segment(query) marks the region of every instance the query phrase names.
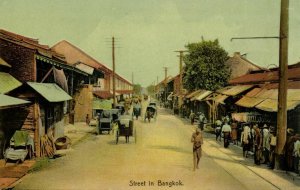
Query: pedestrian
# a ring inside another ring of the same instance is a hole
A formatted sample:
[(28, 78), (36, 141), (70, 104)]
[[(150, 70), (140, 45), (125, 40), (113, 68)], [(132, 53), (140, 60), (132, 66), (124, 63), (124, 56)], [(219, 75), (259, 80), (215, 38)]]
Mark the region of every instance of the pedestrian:
[(275, 151), (277, 138), (276, 137), (276, 132), (275, 127), (271, 126), (270, 127), (270, 133), (269, 138), (270, 146), (269, 159), (269, 163), (268, 167), (272, 169), (274, 168), (275, 164)]
[(204, 128), (204, 124), (206, 119), (204, 114), (202, 112), (198, 112), (200, 113), (199, 116), (199, 123), (198, 121), (199, 125), (199, 127), (203, 132)]
[(227, 148), (229, 146), (229, 142), (231, 133), (231, 128), (229, 124), (228, 126), (228, 122), (225, 118), (224, 123), (223, 127), (222, 125), (222, 130), (224, 141), (224, 148)]
[(248, 155), (248, 154), (250, 150), (250, 145), (249, 147), (250, 143), (250, 127), (247, 125), (245, 125), (243, 131), (241, 135), (241, 142), (243, 149), (243, 157), (246, 157), (247, 159)]
[(88, 113), (86, 116), (86, 123), (89, 127), (90, 122), (90, 118)]
[(256, 165), (260, 165), (260, 163), (262, 152), (262, 134), (261, 136), (260, 130), (256, 124), (253, 127), (253, 128), (255, 132), (255, 140), (254, 146), (255, 150), (254, 153), (254, 162)]
[(215, 126), (216, 124), (215, 129), (216, 141), (218, 141), (218, 138), (221, 142), (221, 135), (222, 121), (218, 119), (217, 121), (216, 119)]
[(195, 171), (196, 168), (199, 169), (199, 162), (202, 155), (202, 149), (201, 147), (203, 143), (203, 136), (202, 131), (198, 128), (197, 127), (195, 133), (192, 134), (191, 141), (193, 144), (193, 170)]
[(195, 113), (191, 110), (190, 116), (189, 116), (191, 123), (192, 126), (194, 123), (195, 117)]
[(232, 129), (231, 134), (231, 141), (232, 139), (233, 144), (237, 145), (238, 144), (237, 137), (237, 123), (234, 119), (233, 122), (231, 124), (231, 131)]
[(269, 164), (269, 158), (270, 144), (269, 139), (270, 133), (267, 125), (265, 124), (264, 124), (263, 128), (262, 132), (263, 130), (262, 138), (263, 136), (263, 141), (262, 146), (263, 146), (262, 148), (264, 160), (264, 164)]

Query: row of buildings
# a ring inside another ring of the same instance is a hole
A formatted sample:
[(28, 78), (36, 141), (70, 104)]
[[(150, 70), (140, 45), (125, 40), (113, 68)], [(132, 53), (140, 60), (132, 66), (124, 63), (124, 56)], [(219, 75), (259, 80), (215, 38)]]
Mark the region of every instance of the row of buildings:
[[(159, 83), (156, 87), (156, 93), (158, 98), (165, 103), (166, 107), (173, 109), (175, 113), (180, 113), (184, 117), (188, 117), (191, 110), (195, 113), (200, 112), (204, 113), (209, 123), (213, 124), (217, 120), (227, 115), (241, 124), (246, 123), (268, 124), (276, 127), (276, 116), (277, 112), (279, 75), (278, 68), (264, 68), (256, 65), (237, 52), (225, 62), (231, 71), (231, 75), (227, 86), (214, 92), (205, 89), (201, 89), (191, 92), (184, 91), (179, 94), (179, 75), (173, 77), (169, 77)], [(288, 91), (287, 98), (288, 120), (288, 128), (292, 128), (296, 133), (300, 133), (300, 63), (296, 63), (288, 66)], [(182, 105), (177, 105), (180, 98), (184, 99)]]
[[(0, 158), (3, 158), (3, 151), (8, 145), (10, 139), (16, 130), (27, 130), (34, 141), (33, 150), (36, 157), (42, 156), (41, 143), (40, 141), (43, 136), (50, 135), (55, 139), (64, 135), (64, 126), (69, 123), (85, 121), (87, 114), (90, 118), (95, 114), (95, 110), (104, 109), (111, 107), (113, 95), (113, 71), (71, 43), (64, 40), (59, 42), (52, 47), (40, 44), (38, 40), (20, 35), (4, 30), (0, 30), (0, 151), (1, 149)], [(116, 96), (119, 100), (132, 94), (133, 87), (131, 83), (120, 75), (115, 73)]]

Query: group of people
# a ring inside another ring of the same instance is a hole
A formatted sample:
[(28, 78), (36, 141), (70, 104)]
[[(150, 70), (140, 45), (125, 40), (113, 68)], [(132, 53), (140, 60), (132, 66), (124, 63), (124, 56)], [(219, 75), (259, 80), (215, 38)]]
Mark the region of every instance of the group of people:
[(196, 118), (198, 118), (198, 127), (202, 130), (204, 129), (204, 125), (207, 121), (205, 116), (204, 113), (200, 112), (197, 113), (197, 115), (192, 111), (191, 110), (190, 115), (189, 117), (192, 125), (194, 124)]
[(260, 127), (256, 124), (245, 124), (243, 128), (243, 130), (241, 134), (241, 141), (243, 149), (243, 156), (247, 158), (250, 151), (254, 153), (254, 163), (258, 165), (262, 163), (267, 164), (270, 168), (274, 168), (275, 161), (275, 157), (276, 137), (276, 132), (274, 127), (272, 126), (267, 126), (265, 123), (264, 125)]

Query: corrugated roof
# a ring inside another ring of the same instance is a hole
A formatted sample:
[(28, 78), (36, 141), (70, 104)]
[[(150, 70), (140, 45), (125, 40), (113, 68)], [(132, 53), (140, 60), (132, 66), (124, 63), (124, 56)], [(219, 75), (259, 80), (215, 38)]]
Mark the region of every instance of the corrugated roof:
[(226, 99), (230, 96), (219, 94), (214, 98), (216, 99), (214, 99), (216, 103), (226, 104), (224, 103), (225, 99)]
[[(247, 108), (254, 107), (265, 111), (276, 112), (277, 110), (278, 90), (279, 89), (268, 89), (256, 88), (249, 92), (239, 100), (234, 104), (236, 104), (243, 107), (249, 107)], [(293, 109), (300, 103), (300, 89), (288, 89), (287, 96), (287, 98), (288, 110)]]
[[(265, 99), (264, 101), (254, 107), (256, 107), (258, 109), (269, 112), (277, 112), (278, 108), (278, 102), (277, 100), (269, 99)], [(291, 110), (295, 108), (296, 106), (300, 104), (300, 101), (287, 101), (287, 110)]]
[(243, 92), (253, 87), (253, 85), (239, 85), (235, 86), (228, 86), (223, 88), (219, 90), (217, 90), (217, 92), (222, 94), (230, 96), (234, 96)]
[[(300, 81), (288, 81), (288, 85), (287, 88), (290, 89), (300, 89)], [(271, 89), (278, 89), (279, 85), (278, 83), (271, 83), (267, 84), (263, 84), (259, 86), (262, 88)]]
[(0, 72), (0, 93), (6, 93), (22, 85), (21, 81), (20, 83), (19, 81), (9, 74), (8, 73)]
[(250, 108), (254, 107), (263, 101), (265, 100), (260, 98), (250, 97), (245, 96), (243, 97), (236, 102), (235, 104), (239, 106)]
[(31, 102), (20, 99), (9, 96), (2, 94), (0, 94), (0, 109), (10, 108), (11, 107), (15, 107), (26, 104), (30, 103)]
[(12, 66), (5, 61), (0, 57), (0, 65), (5, 66), (11, 68)]
[(195, 95), (195, 100), (201, 101), (205, 98), (212, 93), (212, 91), (202, 90), (196, 97)]
[(53, 83), (42, 83), (28, 82), (26, 83), (30, 86), (37, 92), (47, 100), (47, 101), (52, 102), (60, 102), (70, 100), (73, 98), (57, 85)]
[[(275, 82), (279, 80), (278, 74), (278, 70), (274, 71), (270, 71), (270, 72), (259, 73), (247, 74), (240, 77), (235, 78), (229, 81), (229, 84), (258, 84), (268, 82)], [(295, 68), (289, 68), (288, 71), (288, 80), (299, 80), (300, 78), (300, 68), (298, 67)]]
[(195, 91), (194, 91), (190, 93), (185, 97), (189, 99), (191, 98), (198, 94), (201, 90), (197, 90)]

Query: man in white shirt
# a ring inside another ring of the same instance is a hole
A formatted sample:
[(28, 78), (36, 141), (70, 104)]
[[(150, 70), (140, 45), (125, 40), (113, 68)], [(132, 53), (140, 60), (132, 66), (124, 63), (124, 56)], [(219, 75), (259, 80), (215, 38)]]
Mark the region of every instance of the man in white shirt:
[(224, 146), (226, 149), (229, 145), (229, 140), (231, 132), (231, 128), (229, 124), (228, 126), (228, 122), (229, 121), (225, 120), (225, 123), (222, 128), (222, 132), (224, 135)]
[(299, 174), (299, 168), (300, 152), (300, 140), (297, 140), (294, 144), (294, 168), (295, 172)]

